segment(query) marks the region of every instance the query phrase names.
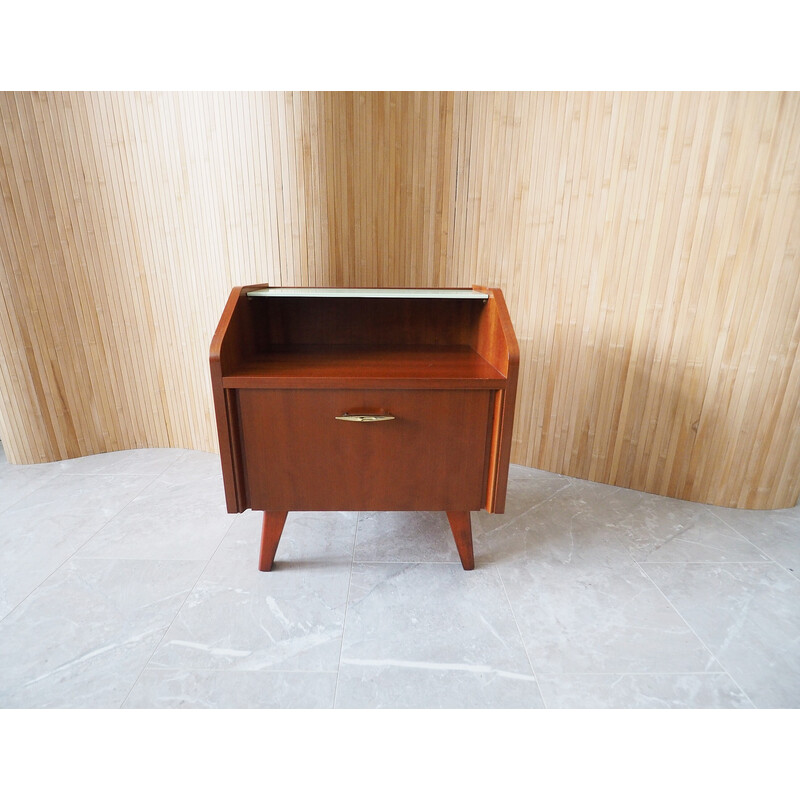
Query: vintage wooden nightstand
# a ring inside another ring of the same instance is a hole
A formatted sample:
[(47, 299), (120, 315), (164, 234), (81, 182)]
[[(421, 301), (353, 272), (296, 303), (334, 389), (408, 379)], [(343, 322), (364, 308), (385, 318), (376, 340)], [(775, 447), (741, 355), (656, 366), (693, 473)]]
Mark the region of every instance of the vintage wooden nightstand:
[(233, 288), (211, 343), (210, 365), (227, 508), (232, 514), (249, 508), (264, 511), (259, 569), (270, 571), (288, 511), (326, 510), (373, 511), (446, 511), (464, 570), (474, 568), (470, 511), (483, 509), (500, 514), (504, 511), (519, 360), (518, 345), (501, 291), (497, 289), (362, 289), (276, 288), (261, 285)]

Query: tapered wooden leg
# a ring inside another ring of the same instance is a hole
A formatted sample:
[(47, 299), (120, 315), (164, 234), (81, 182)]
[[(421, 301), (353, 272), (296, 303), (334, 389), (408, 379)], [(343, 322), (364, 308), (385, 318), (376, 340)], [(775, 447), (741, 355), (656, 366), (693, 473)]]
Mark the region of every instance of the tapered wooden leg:
[(288, 512), (286, 511), (264, 511), (263, 515), (262, 534), (259, 565), (259, 571), (271, 571), (275, 555), (277, 549)]
[(474, 560), (471, 525), (470, 512), (454, 511), (447, 511), (447, 515), (464, 571), (474, 569)]

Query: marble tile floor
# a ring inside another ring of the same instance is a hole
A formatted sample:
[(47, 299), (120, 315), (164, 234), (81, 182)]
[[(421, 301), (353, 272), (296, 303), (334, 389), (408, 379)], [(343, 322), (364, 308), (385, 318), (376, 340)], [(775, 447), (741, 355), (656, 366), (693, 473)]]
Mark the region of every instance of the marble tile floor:
[(766, 513), (715, 508), (512, 466), (506, 515), (473, 514), (476, 570), (463, 572), (444, 513), (290, 513), (272, 573), (257, 570), (260, 513), (226, 514), (217, 455), (176, 448), (118, 452), (35, 466), (10, 466), (0, 450), (0, 707), (141, 708), (800, 708), (800, 507)]

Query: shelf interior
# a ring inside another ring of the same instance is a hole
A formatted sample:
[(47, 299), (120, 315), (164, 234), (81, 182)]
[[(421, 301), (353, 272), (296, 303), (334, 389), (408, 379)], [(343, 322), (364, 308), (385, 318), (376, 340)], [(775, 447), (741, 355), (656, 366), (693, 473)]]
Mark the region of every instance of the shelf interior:
[(504, 376), (479, 354), (467, 345), (342, 346), (307, 345), (301, 346), (279, 347), (252, 355), (222, 380), (226, 388), (245, 388), (258, 386), (299, 385), (306, 383), (340, 385), (344, 383), (370, 385), (386, 382), (406, 386), (432, 383), (464, 386), (476, 384), (484, 388), (499, 388), (504, 384)]

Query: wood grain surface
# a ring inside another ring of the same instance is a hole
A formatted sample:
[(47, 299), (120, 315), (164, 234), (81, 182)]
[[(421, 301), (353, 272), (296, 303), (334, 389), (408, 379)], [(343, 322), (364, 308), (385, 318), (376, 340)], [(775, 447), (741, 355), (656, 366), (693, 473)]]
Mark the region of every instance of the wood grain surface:
[[(238, 392), (245, 466), (248, 477), (248, 507), (255, 509), (390, 511), (417, 510), (478, 510), (484, 507), (488, 425), (492, 393), (488, 390), (339, 390), (243, 389)], [(388, 422), (354, 423), (336, 419), (345, 414), (372, 414), (393, 416)]]
[(360, 286), (499, 286), (503, 290), (520, 344), (518, 392), (511, 461), (564, 474), (719, 505), (770, 509), (794, 505), (800, 493), (800, 93), (91, 93), (5, 92), (0, 97), (0, 432), (9, 462), (32, 463), (127, 448), (169, 446), (214, 450), (217, 446), (207, 349), (231, 287), (244, 284)]

